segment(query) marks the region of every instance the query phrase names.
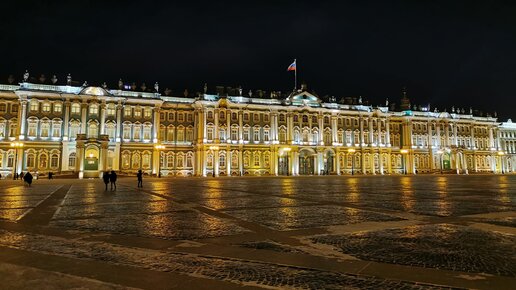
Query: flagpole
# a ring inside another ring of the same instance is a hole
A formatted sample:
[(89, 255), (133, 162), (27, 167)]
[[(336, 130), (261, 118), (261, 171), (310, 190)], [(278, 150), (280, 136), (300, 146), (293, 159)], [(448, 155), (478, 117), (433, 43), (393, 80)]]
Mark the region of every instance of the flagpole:
[(297, 89), (297, 59), (294, 60), (295, 66), (295, 71), (294, 69), (295, 73), (295, 80), (294, 93)]

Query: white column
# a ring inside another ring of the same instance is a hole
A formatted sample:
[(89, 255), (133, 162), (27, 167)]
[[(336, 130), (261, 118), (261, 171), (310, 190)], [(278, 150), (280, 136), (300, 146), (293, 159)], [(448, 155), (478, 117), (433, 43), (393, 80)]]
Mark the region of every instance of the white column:
[(105, 125), (106, 109), (106, 105), (104, 101), (100, 106), (100, 134), (103, 135), (105, 134)]
[(117, 109), (116, 116), (116, 143), (121, 142), (122, 138), (122, 116), (122, 105), (120, 104), (118, 104), (116, 108)]
[(387, 145), (385, 146), (389, 147), (391, 146), (390, 137), (390, 124), (388, 119), (386, 119), (386, 141)]
[(154, 120), (153, 131), (153, 143), (158, 143), (161, 136), (159, 136), (160, 126), (160, 109), (159, 107), (155, 107), (154, 109), (153, 107), (153, 116)]
[[(22, 100), (21, 103), (21, 110), (19, 110), (19, 121), (18, 121), (20, 125), (19, 128), (19, 140), (25, 140), (26, 130), (27, 109), (27, 100)], [(10, 132), (7, 132), (7, 136), (9, 133)]]
[(81, 106), (81, 134), (87, 134), (86, 130), (87, 112), (88, 104), (86, 103), (82, 103)]
[(317, 114), (318, 121), (319, 133), (318, 131), (319, 139), (319, 145), (324, 145), (324, 141), (323, 136), (324, 128), (323, 117), (320, 113), (318, 116)]
[[(332, 134), (332, 142), (335, 143), (341, 143), (340, 139), (339, 141), (338, 138), (337, 130), (338, 132), (337, 123), (337, 116), (331, 116), (331, 120)], [(329, 144), (332, 145), (334, 144)]]
[(336, 171), (337, 175), (341, 175), (340, 164), (340, 154), (337, 150), (335, 156)]
[(219, 131), (219, 111), (220, 110), (216, 109), (214, 111), (214, 141), (215, 143), (219, 143), (220, 142)]
[(65, 114), (63, 124), (63, 141), (68, 141), (69, 139), (69, 125), (70, 107), (70, 101), (66, 100), (64, 103), (65, 107), (64, 105)]
[(226, 174), (227, 176), (231, 176), (231, 152), (229, 148), (229, 146), (226, 151)]

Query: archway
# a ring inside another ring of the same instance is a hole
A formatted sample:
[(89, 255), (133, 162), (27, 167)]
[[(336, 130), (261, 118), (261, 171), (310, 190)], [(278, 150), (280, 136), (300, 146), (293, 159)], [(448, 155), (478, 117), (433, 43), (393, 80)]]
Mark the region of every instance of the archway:
[(313, 150), (309, 149), (302, 149), (299, 154), (299, 175), (314, 175), (315, 153)]
[(323, 159), (323, 173), (324, 175), (328, 175), (334, 173), (335, 173), (334, 165), (335, 159), (334, 161), (335, 156), (334, 152), (331, 150), (326, 150), (328, 151), (324, 152)]
[(91, 145), (85, 149), (84, 162), (84, 177), (98, 177), (99, 165), (99, 149), (97, 146)]

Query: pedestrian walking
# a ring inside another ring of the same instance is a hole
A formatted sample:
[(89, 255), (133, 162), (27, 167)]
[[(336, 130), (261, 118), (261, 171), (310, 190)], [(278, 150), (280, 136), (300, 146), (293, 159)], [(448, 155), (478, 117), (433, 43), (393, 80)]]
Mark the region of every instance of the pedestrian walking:
[(24, 180), (24, 174), (22, 171), (20, 174), (20, 179), (23, 180)]
[[(109, 174), (109, 178), (111, 185), (111, 191), (116, 190), (116, 186), (117, 174), (116, 175), (115, 171), (111, 171), (110, 176)], [(113, 188), (114, 186), (114, 190)]]
[(48, 179), (50, 179), (48, 180), (53, 179), (53, 173), (51, 172), (48, 173)]
[(30, 188), (33, 178), (32, 174), (29, 172), (27, 172), (24, 176), (23, 178), (26, 183)]
[(109, 171), (105, 171), (107, 172), (104, 172), (103, 176), (102, 176), (104, 184), (105, 184), (105, 189), (107, 192), (108, 188), (108, 185), (110, 181), (110, 175)]
[(142, 170), (138, 170), (137, 177), (138, 183), (138, 187), (143, 187), (143, 175)]

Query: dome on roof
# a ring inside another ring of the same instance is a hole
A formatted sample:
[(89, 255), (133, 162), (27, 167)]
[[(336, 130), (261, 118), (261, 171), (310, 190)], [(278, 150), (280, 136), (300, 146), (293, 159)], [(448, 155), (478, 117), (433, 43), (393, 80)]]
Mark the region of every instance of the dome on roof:
[(100, 87), (96, 87), (90, 86), (88, 87), (87, 87), (82, 90), (81, 90), (80, 94), (90, 95), (99, 96), (104, 96), (109, 95), (111, 94), (104, 89)]

